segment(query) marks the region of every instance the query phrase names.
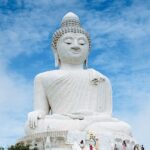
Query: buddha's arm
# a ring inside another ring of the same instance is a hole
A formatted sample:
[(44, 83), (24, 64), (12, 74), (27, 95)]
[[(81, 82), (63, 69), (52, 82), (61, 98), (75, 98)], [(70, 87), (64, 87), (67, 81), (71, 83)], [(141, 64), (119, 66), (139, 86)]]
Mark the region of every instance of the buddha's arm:
[(107, 114), (112, 115), (112, 89), (111, 84), (108, 78), (107, 80), (106, 78), (105, 83), (105, 105), (106, 113), (109, 113)]
[(105, 79), (104, 81), (100, 83), (100, 96), (99, 103), (98, 105), (100, 109), (98, 110), (103, 113), (104, 113), (109, 116), (111, 116), (112, 112), (112, 91), (111, 84), (109, 80), (110, 79), (105, 78)]
[(50, 107), (48, 103), (48, 100), (47, 100), (44, 88), (42, 81), (41, 76), (39, 76), (39, 75), (35, 77), (34, 84), (34, 111), (29, 113), (28, 116), (29, 124), (31, 128), (35, 128), (38, 124), (38, 119), (44, 118), (44, 116), (48, 114), (50, 109)]
[(50, 109), (50, 108), (46, 95), (44, 87), (44, 83), (43, 85), (41, 76), (37, 75), (35, 78), (34, 83), (34, 110), (37, 111), (41, 111), (45, 114), (43, 115), (47, 115), (49, 113)]

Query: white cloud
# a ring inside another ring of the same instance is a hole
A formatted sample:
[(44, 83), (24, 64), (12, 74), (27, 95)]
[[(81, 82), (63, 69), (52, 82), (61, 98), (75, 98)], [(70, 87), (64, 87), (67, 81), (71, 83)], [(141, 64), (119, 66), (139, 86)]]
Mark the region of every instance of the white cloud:
[(27, 112), (31, 111), (32, 105), (32, 93), (33, 89), (32, 88), (32, 84), (28, 81), (24, 79), (20, 76), (11, 72), (4, 70), (3, 70), (1, 66), (0, 75), (0, 84), (1, 82), (0, 91), (0, 123), (1, 121), (0, 128), (1, 132), (0, 137), (0, 144), (1, 146), (5, 145), (6, 146), (12, 144), (13, 144), (16, 142), (16, 138), (18, 138), (22, 136), (24, 132), (24, 124), (26, 119), (27, 113)]
[[(122, 8), (120, 11), (120, 14), (111, 14), (111, 8), (114, 7), (116, 8), (116, 5), (112, 4), (112, 7), (108, 8), (107, 12), (94, 11), (91, 13), (87, 13), (86, 18), (85, 24), (87, 28), (91, 33), (95, 45), (95, 41), (97, 45), (96, 47), (98, 48), (103, 46), (105, 49), (106, 45), (110, 45), (111, 48), (112, 42), (116, 42), (122, 37), (131, 41), (132, 42), (136, 42), (136, 40), (140, 38), (141, 39), (145, 37), (146, 36), (150, 35), (150, 27), (149, 29), (150, 23), (150, 10), (147, 6), (147, 3), (140, 3), (133, 2), (132, 6)], [(102, 39), (102, 35), (109, 35), (110, 40)], [(101, 40), (106, 40), (101, 43), (98, 44), (97, 40), (101, 42)]]
[(149, 141), (150, 129), (149, 131), (150, 122), (150, 118), (149, 116), (150, 112), (149, 108), (150, 104), (146, 103), (148, 104), (144, 105), (143, 110), (141, 110), (137, 116), (134, 116), (133, 121), (131, 121), (134, 128), (133, 127), (133, 131), (136, 138), (137, 136), (137, 140), (140, 142), (138, 143), (143, 143), (145, 147), (145, 149), (149, 149), (150, 148)]

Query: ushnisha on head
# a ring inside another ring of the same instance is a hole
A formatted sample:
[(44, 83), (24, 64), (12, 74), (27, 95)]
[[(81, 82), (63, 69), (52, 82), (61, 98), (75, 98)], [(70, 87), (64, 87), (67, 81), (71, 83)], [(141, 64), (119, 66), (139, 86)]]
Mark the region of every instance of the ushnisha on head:
[[(75, 14), (71, 12), (69, 12), (64, 16), (62, 20), (61, 27), (53, 34), (52, 45), (53, 50), (55, 57), (55, 66), (60, 66), (62, 62), (62, 61), (66, 61), (66, 63), (76, 64), (80, 64), (83, 63), (86, 67), (87, 65), (87, 58), (90, 47), (90, 43), (91, 45), (89, 34), (80, 26), (80, 22), (79, 17)], [(66, 42), (66, 46), (65, 44)], [(71, 53), (72, 51), (72, 55)]]

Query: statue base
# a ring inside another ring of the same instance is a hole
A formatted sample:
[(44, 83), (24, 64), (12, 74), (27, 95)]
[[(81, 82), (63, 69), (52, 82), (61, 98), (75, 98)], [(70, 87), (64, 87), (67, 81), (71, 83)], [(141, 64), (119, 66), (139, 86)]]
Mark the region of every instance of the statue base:
[(124, 140), (125, 141), (127, 150), (133, 150), (134, 144), (135, 146), (135, 141), (133, 138), (133, 137), (128, 136), (119, 134), (119, 133), (114, 134), (102, 133), (100, 134), (94, 133), (91, 131), (79, 131), (76, 130), (72, 131), (50, 131), (39, 133), (34, 134), (26, 136), (18, 140), (18, 144), (19, 142), (23, 142), (25, 144), (29, 144), (31, 150), (36, 148), (40, 150), (83, 150), (84, 148), (87, 150), (113, 150), (116, 145), (118, 149), (122, 149), (123, 145)]

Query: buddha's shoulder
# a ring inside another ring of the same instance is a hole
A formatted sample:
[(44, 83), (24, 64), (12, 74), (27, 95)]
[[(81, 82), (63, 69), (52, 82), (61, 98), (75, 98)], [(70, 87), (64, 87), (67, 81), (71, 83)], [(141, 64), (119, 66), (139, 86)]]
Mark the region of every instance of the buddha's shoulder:
[(58, 70), (50, 70), (52, 71), (48, 71), (40, 73), (35, 76), (35, 80), (42, 80), (56, 78), (58, 76), (60, 76), (60, 71)]
[(100, 72), (94, 69), (90, 69), (88, 70), (94, 74), (94, 75), (103, 79), (106, 81), (110, 82), (109, 78), (107, 76)]

